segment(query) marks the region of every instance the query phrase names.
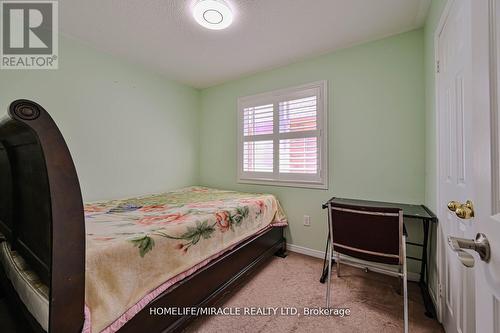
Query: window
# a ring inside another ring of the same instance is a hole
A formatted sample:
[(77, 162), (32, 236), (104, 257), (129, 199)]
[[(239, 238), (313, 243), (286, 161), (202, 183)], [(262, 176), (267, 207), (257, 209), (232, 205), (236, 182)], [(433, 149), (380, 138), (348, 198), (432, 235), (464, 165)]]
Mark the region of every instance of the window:
[(251, 96), (239, 98), (238, 103), (238, 182), (246, 183), (269, 184), (327, 189), (327, 85), (326, 80), (297, 87)]

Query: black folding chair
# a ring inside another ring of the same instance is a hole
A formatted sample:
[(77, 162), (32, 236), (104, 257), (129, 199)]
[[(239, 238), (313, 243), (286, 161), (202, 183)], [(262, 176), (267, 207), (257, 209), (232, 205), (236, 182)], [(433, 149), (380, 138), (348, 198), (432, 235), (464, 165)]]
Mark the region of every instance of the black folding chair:
[[(328, 276), (326, 306), (329, 307), (330, 303), (331, 276), (333, 251), (336, 254), (337, 275), (340, 276), (340, 263), (371, 270), (380, 273), (399, 277), (403, 279), (404, 315), (404, 332), (408, 333), (408, 305), (406, 249), (406, 234), (403, 223), (403, 211), (397, 208), (362, 206), (328, 202), (328, 217), (329, 235), (328, 258)], [(398, 267), (397, 271), (389, 269), (385, 266), (380, 264), (393, 265)], [(364, 260), (362, 264), (358, 261), (351, 260), (354, 258)]]

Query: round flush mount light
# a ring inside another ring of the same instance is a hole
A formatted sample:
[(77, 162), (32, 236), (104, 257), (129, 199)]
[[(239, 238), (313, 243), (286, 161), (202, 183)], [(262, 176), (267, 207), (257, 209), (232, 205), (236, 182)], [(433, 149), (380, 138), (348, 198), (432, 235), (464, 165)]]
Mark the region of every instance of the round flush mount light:
[(226, 28), (232, 23), (233, 19), (233, 14), (231, 10), (225, 1), (221, 0), (200, 0), (193, 6), (193, 14), (196, 21), (202, 26), (209, 29), (216, 30), (221, 30)]

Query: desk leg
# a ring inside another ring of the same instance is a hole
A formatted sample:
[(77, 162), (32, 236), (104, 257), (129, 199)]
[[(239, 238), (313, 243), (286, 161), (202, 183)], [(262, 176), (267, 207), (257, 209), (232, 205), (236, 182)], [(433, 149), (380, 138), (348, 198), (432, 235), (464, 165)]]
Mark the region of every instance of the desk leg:
[(423, 221), (423, 229), (424, 235), (422, 251), (422, 260), (420, 274), (420, 279), (419, 281), (422, 285), (422, 283), (426, 283), (426, 278), (427, 262), (428, 254), (427, 256), (428, 242), (429, 226), (429, 222), (426, 218)]
[[(327, 278), (328, 274), (328, 264), (327, 260), (328, 256), (327, 257), (328, 252), (329, 242), (330, 237), (330, 233), (328, 233), (326, 244), (325, 255), (324, 259), (323, 268), (322, 274), (320, 279), (320, 283), (324, 284)], [(332, 260), (332, 265), (333, 263), (333, 258)]]
[(428, 269), (427, 265), (428, 251), (429, 224), (429, 219), (423, 219), (423, 229), (424, 235), (422, 251), (422, 258), (419, 283), (424, 303), (424, 305), (426, 310), (425, 315), (430, 318), (436, 318), (436, 312), (429, 293), (428, 289), (427, 280), (426, 278)]

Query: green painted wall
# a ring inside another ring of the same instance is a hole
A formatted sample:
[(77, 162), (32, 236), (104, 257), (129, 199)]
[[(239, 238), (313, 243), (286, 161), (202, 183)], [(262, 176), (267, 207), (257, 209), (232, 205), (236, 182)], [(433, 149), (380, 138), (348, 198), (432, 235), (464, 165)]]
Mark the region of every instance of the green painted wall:
[(198, 182), (198, 167), (199, 139), (197, 130), (199, 114), (199, 91), (168, 80), (164, 77), (79, 44), (72, 40), (60, 37), (60, 66), (58, 70), (0, 71), (0, 110), (3, 115), (9, 103), (15, 99), (24, 98), (35, 100), (49, 111), (60, 128), (72, 153), (80, 179), (84, 200), (96, 200), (163, 191), (167, 188), (171, 188), (194, 184)]
[[(288, 237), (289, 242), (299, 246), (324, 251), (326, 223), (326, 214), (321, 209), (321, 204), (333, 196), (417, 203), (423, 203), (425, 195), (425, 110), (423, 42), (425, 33), (421, 29), (381, 40), (342, 50), (323, 56), (212, 87), (201, 92), (200, 149), (200, 178), (203, 185), (247, 191), (253, 191), (273, 193), (280, 199), (289, 218), (290, 225)], [(292, 86), (324, 79), (329, 81), (329, 190), (306, 189), (272, 186), (244, 185), (236, 183), (237, 119), (237, 97)], [(313, 223), (310, 227), (303, 226), (303, 215), (310, 215)], [(410, 230), (419, 226), (410, 222)], [(419, 230), (411, 233), (419, 238)]]

